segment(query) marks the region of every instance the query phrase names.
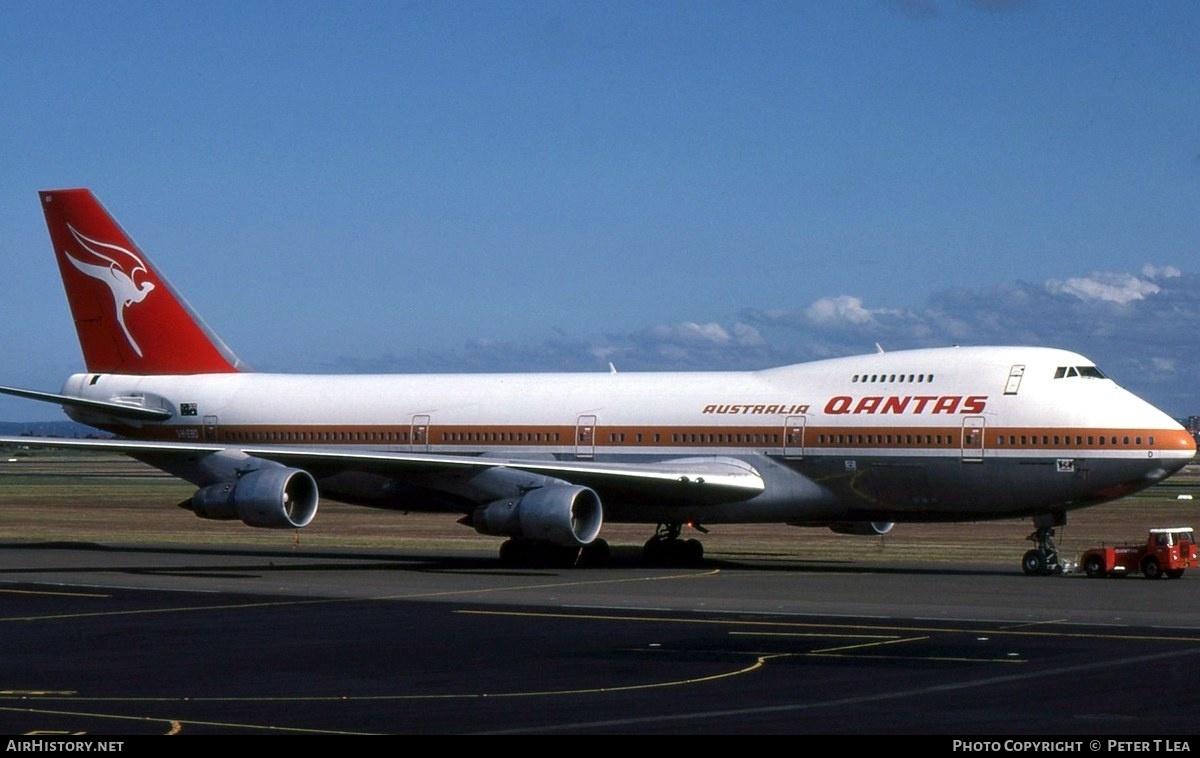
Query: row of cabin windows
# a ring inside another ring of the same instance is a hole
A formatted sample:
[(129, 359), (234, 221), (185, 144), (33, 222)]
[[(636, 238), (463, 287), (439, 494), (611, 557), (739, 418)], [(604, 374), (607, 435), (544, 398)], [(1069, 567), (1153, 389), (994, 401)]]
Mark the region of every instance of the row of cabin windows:
[[(676, 433), (671, 435), (671, 442), (679, 444), (735, 444), (739, 443), (760, 444), (779, 444), (780, 434), (746, 434)], [(659, 435), (655, 435), (656, 441)]]
[[(283, 442), (374, 442), (407, 444), (410, 440), (409, 431), (367, 432), (254, 432), (232, 431), (224, 434), (224, 438), (234, 441)], [(546, 442), (560, 442), (560, 433), (488, 432), (443, 432), (440, 440), (444, 442), (524, 442), (529, 441)]]
[[(675, 444), (760, 444), (772, 442), (779, 443), (779, 434), (759, 434), (689, 433), (676, 433), (671, 435), (671, 442)], [(626, 433), (610, 433), (608, 441), (616, 443), (624, 443), (626, 439)], [(632, 436), (633, 441), (639, 443), (643, 442), (643, 434), (637, 433)], [(654, 433), (651, 440), (656, 444), (662, 442), (660, 433)]]
[(560, 442), (560, 434), (556, 432), (443, 432), (440, 439), (444, 442)]
[[(284, 442), (366, 442), (409, 443), (409, 432), (249, 432), (232, 431), (224, 435), (231, 441)], [(439, 435), (442, 442), (539, 442), (556, 443), (561, 442), (561, 434), (556, 432), (443, 432)], [(671, 443), (683, 444), (726, 443), (733, 444), (757, 444), (779, 441), (779, 434), (678, 434), (671, 434)], [(610, 433), (609, 442), (622, 443), (626, 441), (626, 433)], [(638, 444), (644, 441), (644, 434), (638, 433), (632, 436)], [(656, 433), (651, 436), (653, 443), (661, 443), (661, 435)]]
[(908, 434), (904, 435), (880, 434), (819, 434), (817, 440), (818, 445), (911, 445), (942, 446), (957, 445), (957, 438), (953, 435)]
[[(817, 438), (817, 445), (903, 445), (952, 446), (958, 444), (958, 438), (954, 435), (907, 434), (903, 435), (861, 434), (820, 434)], [(1086, 446), (1128, 446), (1132, 443), (1139, 448), (1143, 445), (1143, 439), (1140, 435), (1132, 437), (1125, 435), (1119, 438), (1115, 434), (1109, 437), (1092, 435), (1076, 435), (1072, 437), (1067, 435), (997, 435), (995, 442), (997, 446), (1012, 445), (1036, 445), (1053, 446), (1070, 445), (1083, 446), (1086, 438)], [(1155, 446), (1155, 436), (1149, 436), (1146, 445)]]
[[(226, 437), (234, 441), (278, 442), (376, 442), (407, 444), (410, 440), (410, 432), (246, 432), (232, 431)], [(1058, 446), (1067, 444), (1094, 446), (1143, 445), (1143, 436), (1089, 435), (996, 435), (996, 446), (1013, 445), (1029, 445)], [(907, 445), (946, 446), (959, 444), (955, 435), (819, 434), (817, 444), (855, 445)], [(440, 439), (445, 442), (560, 442), (560, 433), (522, 432), (443, 432)], [(678, 444), (779, 444), (779, 434), (739, 434), (673, 433), (670, 442)], [(610, 433), (609, 442), (625, 443), (625, 433)], [(1155, 436), (1148, 436), (1146, 444), (1153, 447), (1156, 443)], [(638, 432), (633, 438), (638, 443), (643, 442), (643, 435)], [(651, 436), (654, 443), (659, 444), (661, 435), (656, 433)]]
[[(226, 439), (234, 441), (281, 442), (374, 442), (407, 444), (410, 440), (409, 431), (333, 432), (298, 432), (260, 431), (256, 432), (230, 431), (223, 434)], [(441, 442), (560, 442), (560, 434), (556, 432), (441, 432)]]
[[(231, 441), (282, 442), (375, 442), (407, 444), (410, 440), (410, 432), (261, 432), (228, 431), (222, 436)], [(535, 442), (558, 443), (562, 441), (559, 432), (441, 432), (440, 436), (441, 442)], [(730, 434), (676, 433), (671, 435), (671, 442), (677, 444), (759, 444), (779, 442), (779, 434)], [(609, 442), (622, 443), (626, 441), (626, 433), (609, 433)], [(661, 443), (662, 434), (656, 433), (650, 436), (654, 444)], [(642, 443), (645, 437), (641, 432), (631, 436), (638, 443)]]
[[(1100, 435), (1078, 435), (1072, 436), (1046, 435), (1008, 435), (1006, 439), (1005, 435), (998, 435), (996, 441), (998, 446), (1019, 444), (1024, 445), (1030, 444), (1034, 445), (1057, 446), (1064, 444), (1072, 444), (1083, 447), (1085, 438), (1087, 446), (1115, 446), (1120, 445), (1129, 446), (1132, 438), (1134, 446), (1141, 447), (1144, 439), (1139, 435), (1132, 437), (1125, 435), (1119, 438), (1115, 435), (1107, 437)], [(1154, 446), (1156, 441), (1154, 436), (1148, 436), (1147, 445)]]
[[(229, 431), (223, 436), (231, 441), (281, 442), (375, 442), (407, 444), (410, 440), (410, 432), (255, 432)], [(440, 436), (441, 442), (536, 442), (561, 443), (561, 434), (556, 432), (441, 432)], [(677, 444), (762, 444), (779, 442), (779, 434), (728, 434), (676, 433), (671, 435), (671, 442)], [(626, 443), (626, 433), (610, 433), (609, 442)], [(635, 442), (642, 443), (645, 437), (641, 432), (631, 436)], [(660, 444), (662, 435), (656, 432), (651, 437), (653, 443)]]
[(266, 432), (229, 431), (221, 433), (223, 438), (232, 441), (271, 442), (371, 442), (408, 443), (410, 435), (407, 431), (401, 432), (284, 432), (275, 431)]
[(916, 374), (868, 374), (858, 375), (852, 375), (852, 382), (873, 383), (883, 382), (900, 383), (927, 383), (934, 381), (934, 374)]
[[(408, 432), (253, 432), (230, 431), (223, 436), (232, 441), (283, 442), (366, 442), (407, 443), (411, 440)], [(539, 442), (556, 443), (561, 442), (561, 435), (557, 432), (442, 432), (440, 436), (442, 442)], [(779, 442), (779, 434), (689, 434), (677, 433), (671, 435), (671, 442), (677, 444), (759, 444)], [(626, 441), (626, 433), (610, 433), (609, 442), (622, 443)], [(644, 434), (638, 433), (631, 436), (638, 444), (644, 441)], [(656, 433), (650, 436), (654, 444), (660, 443), (662, 435)]]

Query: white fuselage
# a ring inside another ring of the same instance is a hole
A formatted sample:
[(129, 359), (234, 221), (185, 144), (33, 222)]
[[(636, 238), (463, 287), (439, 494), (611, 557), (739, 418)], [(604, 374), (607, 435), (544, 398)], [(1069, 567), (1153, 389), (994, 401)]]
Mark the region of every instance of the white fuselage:
[[(219, 443), (226, 446), (294, 445), (571, 460), (657, 460), (690, 456), (738, 456), (765, 470), (772, 488), (753, 501), (703, 511), (708, 521), (777, 519), (801, 523), (844, 519), (943, 520), (1024, 515), (1048, 508), (1071, 509), (1138, 489), (1177, 470), (1194, 455), (1195, 445), (1180, 424), (1098, 373), (1084, 356), (1049, 348), (983, 347), (934, 349), (882, 353), (746, 372), (423, 375), (295, 375), (240, 373), (170, 376), (74, 375), (63, 388), (64, 394), (170, 410), (174, 415), (163, 423), (115, 424), (91, 411), (71, 410), (74, 417), (132, 438)], [(621, 496), (605, 503), (609, 519), (650, 522), (678, 514), (679, 504), (638, 503)], [(386, 507), (414, 507), (410, 491)], [(805, 478), (798, 504), (794, 476)], [(345, 492), (352, 499), (372, 500), (366, 493)], [(814, 482), (824, 493), (817, 499), (808, 490)]]

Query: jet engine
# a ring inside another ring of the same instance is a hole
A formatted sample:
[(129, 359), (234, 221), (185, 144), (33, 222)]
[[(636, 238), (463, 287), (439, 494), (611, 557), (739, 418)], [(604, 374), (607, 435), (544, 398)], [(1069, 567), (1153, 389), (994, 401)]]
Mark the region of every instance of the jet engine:
[(589, 544), (598, 536), (603, 519), (601, 502), (597, 494), (589, 488), (564, 484), (552, 484), (529, 490), (519, 497), (501, 499), (476, 508), (469, 522), (481, 535), (516, 537), (544, 541), (567, 547), (576, 547)]
[(830, 530), (836, 533), (850, 535), (865, 536), (884, 535), (891, 531), (894, 525), (894, 522), (847, 522), (845, 523), (835, 523), (829, 525)]
[(239, 519), (249, 526), (268, 528), (300, 528), (310, 523), (316, 513), (319, 500), (317, 482), (308, 472), (274, 463), (242, 474), (236, 479), (213, 484), (198, 490), (192, 498), (180, 504), (202, 518), (221, 520)]

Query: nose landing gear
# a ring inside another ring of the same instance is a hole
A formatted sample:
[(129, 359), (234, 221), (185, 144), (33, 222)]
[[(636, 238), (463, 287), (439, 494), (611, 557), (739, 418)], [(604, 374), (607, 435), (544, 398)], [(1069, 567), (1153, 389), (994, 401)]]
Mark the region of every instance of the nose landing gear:
[(1027, 575), (1057, 575), (1070, 572), (1073, 568), (1068, 562), (1060, 559), (1058, 549), (1053, 539), (1056, 533), (1054, 526), (1062, 526), (1066, 524), (1065, 514), (1056, 514), (1049, 517), (1040, 517), (1034, 519), (1035, 529), (1026, 539), (1035, 543), (1036, 547), (1027, 551), (1022, 558), (1022, 570)]

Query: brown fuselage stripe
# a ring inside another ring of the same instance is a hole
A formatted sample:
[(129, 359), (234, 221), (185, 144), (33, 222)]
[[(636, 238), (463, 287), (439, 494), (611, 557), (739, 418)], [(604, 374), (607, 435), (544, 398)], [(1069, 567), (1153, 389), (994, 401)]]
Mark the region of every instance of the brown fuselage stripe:
[[(698, 426), (670, 427), (622, 426), (426, 425), (422, 426), (336, 425), (305, 426), (229, 425), (172, 425), (138, 429), (134, 435), (128, 429), (113, 429), (139, 439), (203, 441), (233, 444), (382, 445), (417, 445), (435, 447), (535, 447), (542, 446), (614, 448), (709, 447), (758, 449), (764, 447), (802, 447), (807, 450), (856, 448), (885, 449), (957, 449), (980, 446), (976, 440), (963, 440), (973, 427), (853, 427), (779, 424), (770, 426)], [(1189, 433), (1183, 430), (1092, 428), (1013, 427), (984, 429), (983, 447), (990, 449), (1043, 450), (1048, 449), (1111, 450), (1147, 448), (1185, 450), (1194, 444)]]

